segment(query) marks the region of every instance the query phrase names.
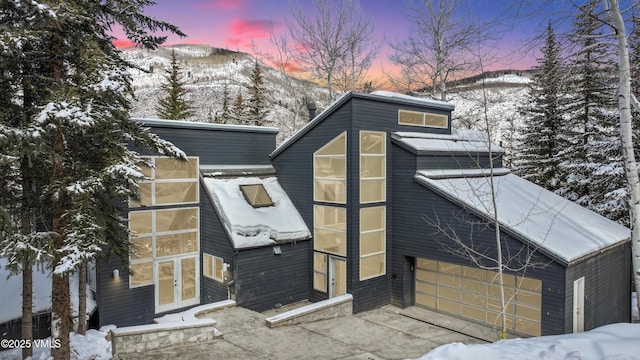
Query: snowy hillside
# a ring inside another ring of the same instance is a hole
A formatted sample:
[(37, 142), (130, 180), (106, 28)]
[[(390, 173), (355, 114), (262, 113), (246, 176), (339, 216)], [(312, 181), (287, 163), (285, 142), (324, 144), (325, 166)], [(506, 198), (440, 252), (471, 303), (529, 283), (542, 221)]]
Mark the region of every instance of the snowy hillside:
[[(172, 49), (175, 51), (189, 92), (187, 96), (195, 107), (196, 115), (191, 120), (195, 121), (212, 122), (215, 115), (221, 113), (224, 89), (226, 83), (231, 105), (240, 93), (245, 100), (249, 97), (247, 89), (251, 84), (251, 73), (254, 67), (255, 58), (248, 54), (219, 49), (204, 45), (175, 45), (152, 51), (131, 48), (123, 49), (123, 58), (144, 70), (131, 70), (136, 99), (133, 105), (132, 117), (153, 118), (157, 117), (155, 108), (159, 98), (163, 95), (159, 87), (164, 81), (164, 70), (169, 67)], [(316, 102), (319, 111), (327, 106), (328, 93), (326, 89), (311, 82), (294, 78), (288, 78), (282, 73), (263, 64), (262, 72), (270, 101), (273, 105), (267, 118), (267, 125), (280, 128), (279, 141), (291, 135), (308, 121), (305, 104), (307, 100)]]

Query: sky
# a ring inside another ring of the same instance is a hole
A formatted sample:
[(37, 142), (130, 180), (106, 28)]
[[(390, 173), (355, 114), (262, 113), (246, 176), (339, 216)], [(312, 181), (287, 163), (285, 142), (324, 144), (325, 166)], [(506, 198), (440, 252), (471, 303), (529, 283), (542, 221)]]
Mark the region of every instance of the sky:
[[(287, 30), (286, 22), (291, 20), (290, 0), (156, 0), (157, 4), (146, 9), (145, 14), (178, 26), (188, 37), (182, 38), (170, 35), (165, 45), (184, 44), (207, 44), (212, 46), (252, 53), (270, 53), (274, 51), (268, 35), (272, 28), (275, 33), (282, 33)], [(492, 55), (493, 62), (487, 65), (487, 69), (528, 69), (536, 64), (537, 53), (523, 50), (523, 44), (544, 29), (547, 20), (543, 16), (533, 20), (515, 19), (512, 15), (514, 11), (512, 0), (461, 0), (463, 5), (460, 9), (481, 21), (500, 20), (500, 24), (490, 26), (497, 38), (484, 50)], [(387, 42), (392, 41), (400, 41), (406, 38), (411, 27), (407, 20), (408, 13), (404, 0), (360, 0), (362, 14), (371, 18), (375, 26), (374, 39), (381, 44), (378, 56), (370, 71), (375, 74), (393, 68), (387, 58), (393, 52)], [(115, 42), (119, 47), (131, 45), (117, 30), (113, 32), (119, 39)], [(312, 0), (297, 0), (303, 9), (312, 9)], [(553, 4), (551, 0), (540, 0)]]

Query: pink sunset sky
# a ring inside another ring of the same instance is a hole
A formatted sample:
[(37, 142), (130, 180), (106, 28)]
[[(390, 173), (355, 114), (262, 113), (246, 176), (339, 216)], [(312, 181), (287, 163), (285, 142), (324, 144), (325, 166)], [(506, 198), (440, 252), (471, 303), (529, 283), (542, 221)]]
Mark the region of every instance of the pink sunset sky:
[[(273, 52), (273, 47), (269, 38), (269, 33), (272, 28), (277, 33), (287, 32), (286, 22), (291, 19), (290, 0), (157, 0), (157, 4), (146, 9), (144, 13), (178, 26), (188, 37), (182, 38), (170, 35), (165, 45), (184, 44), (203, 44), (247, 52), (257, 55)], [(534, 20), (516, 20), (510, 14), (514, 13), (511, 0), (463, 0), (463, 11), (483, 21), (500, 19), (500, 24), (495, 26), (496, 40), (482, 51), (493, 55), (493, 62), (485, 64), (485, 69), (527, 69), (535, 65), (537, 53), (523, 50), (524, 43), (543, 31), (549, 18), (539, 17)], [(370, 71), (373, 76), (394, 70), (387, 57), (393, 52), (387, 41), (396, 41), (405, 39), (409, 31), (407, 9), (403, 0), (360, 0), (362, 14), (371, 18), (375, 26), (375, 37), (381, 44), (380, 52)], [(119, 39), (115, 41), (117, 46), (123, 47), (132, 45), (116, 29), (113, 34)], [(313, 9), (312, 0), (299, 0), (300, 5), (306, 9)]]

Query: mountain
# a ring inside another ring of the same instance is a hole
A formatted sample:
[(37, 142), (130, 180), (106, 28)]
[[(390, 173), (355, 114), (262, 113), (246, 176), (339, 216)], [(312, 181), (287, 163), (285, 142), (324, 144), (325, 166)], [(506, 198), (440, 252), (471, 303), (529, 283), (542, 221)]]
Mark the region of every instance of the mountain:
[[(132, 83), (136, 97), (131, 113), (133, 118), (153, 118), (157, 117), (155, 108), (160, 98), (164, 96), (159, 86), (164, 82), (164, 72), (170, 65), (172, 50), (175, 52), (184, 76), (185, 87), (188, 91), (187, 98), (195, 107), (195, 115), (187, 121), (213, 122), (216, 114), (221, 113), (225, 84), (228, 90), (230, 107), (240, 93), (245, 100), (249, 97), (248, 89), (251, 85), (251, 73), (254, 68), (255, 58), (249, 54), (211, 47), (206, 45), (175, 45), (160, 48), (152, 51), (135, 48), (122, 49), (124, 59), (140, 69), (130, 71), (133, 79)], [(279, 142), (290, 136), (308, 121), (306, 105), (307, 101), (315, 102), (319, 112), (328, 105), (328, 90), (312, 82), (287, 75), (271, 67), (261, 63), (262, 74), (271, 106), (267, 121), (268, 126), (278, 127), (280, 131), (278, 138)]]

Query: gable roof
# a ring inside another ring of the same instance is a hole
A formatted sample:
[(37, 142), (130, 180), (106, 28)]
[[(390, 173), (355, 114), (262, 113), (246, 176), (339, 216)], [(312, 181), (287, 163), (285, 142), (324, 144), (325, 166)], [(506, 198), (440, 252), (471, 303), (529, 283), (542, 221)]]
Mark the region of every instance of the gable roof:
[[(204, 175), (203, 182), (210, 198), (228, 236), (232, 243), (234, 249), (243, 249), (273, 245), (286, 242), (309, 239), (311, 234), (304, 221), (275, 176), (264, 178), (254, 177), (216, 177)], [(255, 208), (247, 202), (239, 187), (239, 185), (261, 184), (264, 188), (273, 202), (273, 206)]]
[[(494, 176), (499, 223), (529, 242), (547, 251), (566, 264), (573, 262), (591, 254), (630, 239), (630, 230), (623, 226), (557, 195), (543, 188), (513, 174)], [(421, 170), (416, 173), (415, 178), (417, 182), (459, 204), (486, 218), (494, 218), (489, 179), (484, 176), (467, 176), (463, 174), (453, 177), (451, 170), (447, 176), (442, 176), (441, 171), (433, 171)]]
[(440, 101), (415, 97), (387, 91), (377, 91), (370, 93), (363, 93), (349, 92), (344, 94), (337, 99), (328, 107), (298, 131), (279, 145), (270, 155), (272, 159), (276, 157), (284, 151), (316, 126), (327, 118), (343, 105), (351, 100), (355, 98), (404, 105), (427, 107), (431, 109), (439, 109), (447, 111), (451, 111), (455, 108), (452, 104)]

